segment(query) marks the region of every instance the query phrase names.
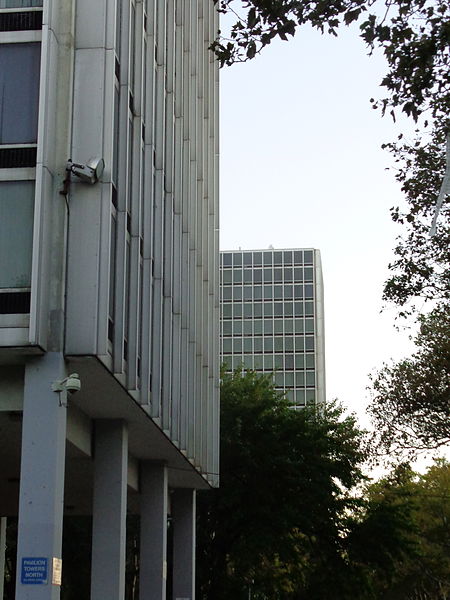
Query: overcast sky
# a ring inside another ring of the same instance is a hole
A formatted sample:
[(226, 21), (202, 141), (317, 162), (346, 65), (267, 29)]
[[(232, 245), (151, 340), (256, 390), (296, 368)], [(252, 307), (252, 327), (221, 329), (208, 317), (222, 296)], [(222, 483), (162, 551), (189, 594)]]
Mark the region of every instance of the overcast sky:
[(393, 140), (401, 129), (372, 109), (368, 99), (383, 95), (379, 83), (385, 71), (383, 57), (369, 57), (356, 28), (344, 30), (337, 40), (305, 28), (291, 41), (274, 43), (253, 61), (221, 70), (221, 250), (243, 249), (311, 247), (320, 249), (323, 263), (325, 298), (327, 398), (338, 399), (362, 416), (367, 398), (368, 373), (392, 357), (399, 359), (411, 350), (407, 332), (399, 333), (394, 329), (395, 309), (391, 308), (380, 314), (382, 289), (396, 236), (401, 230), (390, 221), (389, 208), (402, 202), (402, 196), (392, 170), (385, 170), (391, 163), (390, 155), (379, 147), (382, 143)]

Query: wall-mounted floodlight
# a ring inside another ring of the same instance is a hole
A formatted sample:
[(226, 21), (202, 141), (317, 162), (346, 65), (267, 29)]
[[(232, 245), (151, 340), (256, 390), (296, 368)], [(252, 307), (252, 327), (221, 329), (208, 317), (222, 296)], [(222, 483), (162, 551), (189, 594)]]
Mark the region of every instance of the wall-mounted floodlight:
[(105, 164), (103, 158), (95, 157), (89, 159), (85, 165), (72, 162), (69, 158), (66, 168), (68, 172), (72, 173), (81, 180), (91, 184), (95, 184), (101, 176), (104, 170)]

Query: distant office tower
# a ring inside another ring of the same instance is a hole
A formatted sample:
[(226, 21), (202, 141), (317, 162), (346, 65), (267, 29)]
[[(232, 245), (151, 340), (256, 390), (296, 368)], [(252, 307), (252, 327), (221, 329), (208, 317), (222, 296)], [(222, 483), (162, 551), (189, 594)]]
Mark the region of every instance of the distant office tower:
[[(218, 63), (210, 49), (218, 31), (218, 13), (214, 0), (0, 0), (0, 583), (3, 579), (5, 517), (18, 517), (16, 600), (56, 600), (70, 573), (84, 570), (62, 550), (63, 518), (92, 514), (91, 600), (125, 598), (126, 515), (140, 516), (140, 595), (148, 599), (179, 598), (194, 598), (196, 490), (218, 485), (219, 436), (218, 75)], [(171, 517), (170, 539), (167, 543), (169, 512)]]
[(320, 252), (313, 249), (295, 249), (271, 250), (227, 251), (221, 252), (221, 353), (223, 362), (232, 370), (240, 366), (260, 372), (274, 372), (275, 387), (285, 392), (292, 404), (299, 407), (309, 403), (325, 402), (324, 332), (323, 287)]

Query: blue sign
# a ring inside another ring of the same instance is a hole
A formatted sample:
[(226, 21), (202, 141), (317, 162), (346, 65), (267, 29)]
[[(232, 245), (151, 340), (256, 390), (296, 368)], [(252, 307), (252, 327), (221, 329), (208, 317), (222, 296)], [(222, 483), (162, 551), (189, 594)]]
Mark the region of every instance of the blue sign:
[(21, 567), (21, 583), (24, 584), (44, 585), (48, 583), (48, 559), (41, 557), (28, 557), (22, 558)]

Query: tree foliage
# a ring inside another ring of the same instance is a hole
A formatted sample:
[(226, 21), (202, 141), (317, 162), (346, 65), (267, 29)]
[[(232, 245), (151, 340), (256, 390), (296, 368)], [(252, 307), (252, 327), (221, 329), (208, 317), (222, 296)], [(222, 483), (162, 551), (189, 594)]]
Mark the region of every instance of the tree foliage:
[(416, 120), (423, 111), (430, 109), (433, 116), (446, 115), (450, 102), (450, 82), (448, 48), (450, 38), (449, 3), (443, 0), (243, 0), (215, 0), (223, 13), (233, 13), (237, 16), (228, 39), (219, 37), (212, 47), (222, 65), (230, 65), (236, 62), (252, 59), (276, 38), (287, 40), (289, 36), (294, 36), (298, 28), (307, 24), (323, 33), (337, 35), (340, 26), (359, 22), (361, 36), (370, 52), (376, 47), (381, 47), (388, 63), (388, 71), (381, 82), (387, 93), (386, 97), (378, 101), (373, 100), (374, 107), (379, 106), (383, 111), (399, 109)]
[[(334, 405), (325, 408), (294, 411), (282, 397), (277, 396), (268, 378), (248, 371), (245, 375), (239, 372), (224, 376), (221, 397), (221, 485), (219, 489), (199, 495), (197, 556), (198, 574), (198, 598), (203, 599), (247, 599), (250, 590), (253, 599), (319, 600), (328, 597), (331, 589), (335, 599), (354, 600), (370, 598), (373, 572), (381, 573), (388, 580), (393, 558), (411, 550), (405, 546), (405, 533), (410, 527), (407, 509), (385, 505), (369, 505), (354, 491), (365, 479), (361, 470), (366, 454), (363, 435), (352, 417), (344, 417), (342, 409)], [(390, 524), (389, 535), (385, 533), (386, 522)]]
[(402, 227), (403, 233), (397, 240), (397, 244), (394, 250), (395, 259), (389, 266), (391, 274), (385, 285), (383, 296), (385, 300), (397, 304), (401, 309), (401, 314), (408, 314), (415, 309), (414, 303), (418, 301), (439, 301), (448, 306), (450, 302), (450, 203), (448, 197), (441, 208), (434, 235), (430, 235), (430, 227), (434, 216), (437, 199), (446, 168), (445, 151), (445, 127), (436, 127), (427, 141), (404, 142), (401, 137), (396, 143), (385, 144), (394, 156), (398, 167), (396, 177), (405, 195), (405, 208), (395, 207), (391, 209), (392, 219)]
[(389, 266), (391, 274), (385, 285), (384, 298), (397, 304), (404, 315), (415, 309), (406, 306), (418, 298), (426, 300), (439, 298), (450, 301), (449, 268), (450, 215), (449, 196), (445, 198), (439, 217), (436, 235), (430, 236), (429, 232), (445, 167), (445, 140), (450, 128), (450, 2), (442, 0), (215, 0), (223, 13), (233, 13), (236, 18), (228, 38), (219, 37), (212, 47), (222, 65), (230, 65), (236, 62), (252, 59), (276, 38), (286, 40), (304, 26), (309, 25), (323, 33), (337, 35), (341, 27), (355, 23), (359, 25), (360, 36), (371, 54), (377, 47), (381, 49), (386, 59), (387, 71), (380, 84), (384, 91), (384, 97), (371, 100), (372, 106), (395, 117), (398, 111), (416, 120), (423, 116), (416, 140), (406, 142), (401, 134), (396, 142), (385, 144), (385, 148), (392, 152), (397, 164), (396, 177), (405, 194), (406, 208), (392, 207), (392, 219), (403, 227), (394, 252), (395, 258)]
[(408, 544), (415, 549), (412, 554), (405, 554), (400, 561), (395, 559), (393, 565), (394, 569), (389, 582), (378, 576), (374, 581), (374, 589), (377, 597), (386, 600), (447, 600), (450, 593), (450, 464), (442, 459), (435, 461), (424, 475), (415, 474), (407, 465), (399, 465), (389, 476), (368, 487), (367, 494), (371, 502), (400, 506), (408, 504), (411, 524), (408, 536)]
[(374, 436), (377, 448), (384, 453), (396, 456), (411, 455), (423, 450), (431, 450), (447, 445), (450, 441), (450, 314), (444, 305), (419, 318), (420, 329), (415, 341), (418, 349), (410, 358), (383, 367), (372, 379), (372, 398), (368, 409), (373, 421), (375, 432)]

